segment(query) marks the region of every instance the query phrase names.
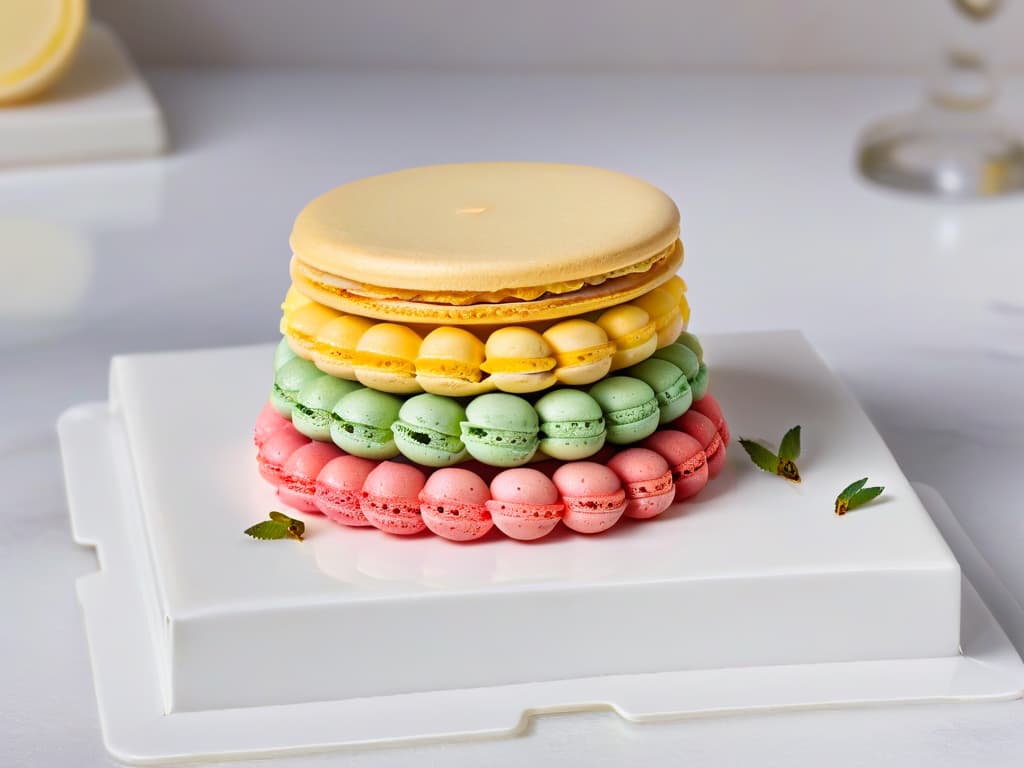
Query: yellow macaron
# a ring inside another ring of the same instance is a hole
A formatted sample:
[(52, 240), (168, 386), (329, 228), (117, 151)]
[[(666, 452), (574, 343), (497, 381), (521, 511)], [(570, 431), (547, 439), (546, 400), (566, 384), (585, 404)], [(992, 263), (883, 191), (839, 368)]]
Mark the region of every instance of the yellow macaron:
[(375, 323), (368, 319), (352, 315), (342, 315), (328, 322), (321, 327), (313, 344), (313, 362), (321, 370), (334, 376), (351, 380), (357, 379), (353, 365), (358, 344), (362, 337)]
[(424, 391), (434, 394), (460, 397), (481, 394), (492, 390), (494, 385), (481, 368), (485, 358), (485, 345), (481, 340), (465, 329), (443, 326), (430, 331), (423, 339), (415, 363), (417, 380)]
[(672, 293), (662, 287), (655, 289), (630, 303), (646, 311), (653, 322), (657, 336), (657, 347), (662, 348), (674, 342), (682, 331), (684, 327), (684, 322), (680, 310), (680, 299), (685, 300), (685, 297), (676, 298)]
[(313, 359), (319, 333), (326, 324), (340, 316), (339, 312), (314, 302), (307, 302), (283, 315), (283, 332), (288, 341), (289, 345), (297, 355), (308, 360)]
[(578, 386), (596, 382), (609, 373), (617, 346), (609, 340), (606, 332), (595, 323), (579, 318), (559, 322), (546, 330), (542, 336), (553, 350), (557, 364), (555, 375), (561, 383), (572, 386)]
[(598, 317), (597, 323), (615, 344), (617, 350), (612, 361), (612, 370), (618, 370), (640, 362), (651, 356), (657, 348), (657, 335), (654, 323), (646, 311), (632, 304), (624, 304), (607, 310)]
[(352, 365), (356, 379), (369, 388), (391, 393), (408, 394), (421, 392), (422, 388), (416, 379), (415, 362), (423, 339), (407, 326), (389, 323), (379, 323), (372, 326), (363, 333), (359, 340), (353, 358)]
[(485, 347), (486, 358), (481, 367), (487, 373), (497, 389), (512, 393), (526, 393), (540, 391), (553, 385), (557, 380), (554, 370), (557, 364), (550, 346), (540, 333), (532, 329), (519, 326), (510, 326), (492, 332), (488, 337)]

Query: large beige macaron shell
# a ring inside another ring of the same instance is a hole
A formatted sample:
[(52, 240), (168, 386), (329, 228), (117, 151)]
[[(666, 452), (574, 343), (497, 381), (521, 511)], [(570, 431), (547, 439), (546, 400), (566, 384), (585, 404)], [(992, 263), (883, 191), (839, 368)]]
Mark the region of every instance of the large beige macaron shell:
[(80, 43), (88, 16), (87, 0), (0, 0), (0, 105), (14, 104), (39, 95), (54, 84), (72, 61)]
[(290, 240), (295, 259), (320, 271), (364, 284), (410, 290), (481, 292), (587, 280), (636, 265), (671, 247), (679, 233), (679, 212), (670, 198), (654, 186), (625, 174), (587, 166), (525, 162), (486, 162), (419, 167), (362, 179), (337, 188), (313, 200), (297, 217)]

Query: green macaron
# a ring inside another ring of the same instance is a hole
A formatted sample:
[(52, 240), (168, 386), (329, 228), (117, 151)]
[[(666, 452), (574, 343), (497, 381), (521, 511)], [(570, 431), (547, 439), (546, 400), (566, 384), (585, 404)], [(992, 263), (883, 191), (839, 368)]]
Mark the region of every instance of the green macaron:
[(677, 338), (675, 343), (680, 344), (690, 349), (697, 357), (700, 362), (703, 363), (704, 352), (701, 344), (697, 337), (691, 333), (684, 331)]
[(343, 396), (332, 409), (333, 417), (330, 430), (332, 440), (347, 453), (365, 458), (378, 459), (394, 458), (399, 452), (390, 426), (397, 420), (402, 403), (401, 399), (393, 395), (366, 388), (360, 388)]
[(688, 381), (692, 382), (698, 374), (701, 362), (696, 353), (688, 347), (680, 343), (676, 342), (656, 351), (651, 357), (667, 361), (682, 371)]
[(466, 420), (461, 423), (461, 438), (471, 456), (485, 464), (502, 467), (512, 467), (524, 465), (532, 458), (539, 444), (538, 430), (539, 426), (537, 413), (528, 401), (514, 395), (503, 393), (491, 393), (475, 397), (466, 408)]
[(701, 363), (698, 373), (691, 383), (691, 387), (694, 401), (702, 399), (707, 393), (709, 386), (709, 374), (707, 366), (703, 363)]
[(621, 445), (640, 441), (654, 433), (659, 425), (660, 413), (655, 393), (649, 385), (639, 379), (628, 376), (613, 376), (600, 380), (587, 391), (601, 406), (606, 421), (608, 442)]
[(553, 458), (569, 461), (583, 459), (596, 453), (604, 446), (606, 435), (605, 421), (600, 405), (586, 392), (575, 389), (559, 389), (547, 393), (533, 405), (540, 421), (539, 427), (541, 434), (540, 451)]
[(693, 396), (690, 385), (682, 370), (666, 360), (657, 358), (650, 358), (628, 369), (624, 373), (645, 382), (654, 392), (658, 402), (660, 414), (660, 424), (666, 424), (678, 418), (690, 408)]
[(322, 441), (331, 441), (332, 410), (344, 395), (361, 388), (358, 383), (341, 379), (328, 375), (324, 375), (319, 378), (310, 381), (301, 388), (296, 396), (292, 410), (292, 422), (297, 431), (312, 439)]
[(287, 362), (297, 357), (296, 353), (291, 348), (286, 338), (282, 338), (275, 350), (273, 361), (275, 372), (283, 366)]
[(460, 437), (460, 424), (466, 417), (465, 411), (457, 400), (433, 394), (420, 394), (407, 399), (399, 411), (398, 418), (391, 426), (395, 442), (403, 455), (421, 465), (433, 467), (451, 466), (466, 459), (467, 450)]
[(285, 363), (275, 372), (274, 383), (270, 398), (272, 406), (283, 416), (290, 418), (296, 397), (301, 389), (307, 384), (326, 375), (310, 362), (301, 358), (296, 357)]

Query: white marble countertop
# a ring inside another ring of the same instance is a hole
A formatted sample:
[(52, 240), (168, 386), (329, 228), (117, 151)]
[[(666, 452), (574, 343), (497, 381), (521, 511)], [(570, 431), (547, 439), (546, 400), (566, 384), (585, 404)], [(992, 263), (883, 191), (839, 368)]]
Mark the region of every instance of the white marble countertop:
[[(5, 359), (0, 391), (11, 406), (0, 439), (8, 527), (0, 543), (0, 577), (6, 585), (7, 621), (0, 635), (0, 743), (10, 765), (106, 765), (73, 580), (95, 567), (95, 556), (70, 541), (54, 427), (56, 414), (72, 403), (105, 398), (108, 357), (121, 352), (245, 343), (273, 339), (286, 276), (291, 219), (309, 198), (344, 180), (409, 165), (468, 159), (545, 159), (602, 165), (637, 174), (665, 188), (681, 205), (694, 331), (724, 331), (794, 327), (804, 331), (862, 401), (910, 477), (938, 487), (1018, 602), (1024, 603), (1024, 524), (1017, 483), (1024, 458), (1024, 199), (954, 205), (910, 198), (872, 188), (856, 177), (852, 163), (855, 136), (868, 120), (913, 104), (918, 88), (912, 81), (880, 78), (339, 76), (299, 72), (150, 72), (166, 114), (174, 153), (159, 161), (0, 173), (0, 343)], [(540, 718), (517, 740), (361, 752), (259, 763), (263, 765), (353, 765), (694, 764), (1008, 766), (1024, 760), (1024, 702), (793, 713), (634, 726), (605, 713)], [(1005, 87), (1003, 111), (1024, 129), (1024, 80)]]

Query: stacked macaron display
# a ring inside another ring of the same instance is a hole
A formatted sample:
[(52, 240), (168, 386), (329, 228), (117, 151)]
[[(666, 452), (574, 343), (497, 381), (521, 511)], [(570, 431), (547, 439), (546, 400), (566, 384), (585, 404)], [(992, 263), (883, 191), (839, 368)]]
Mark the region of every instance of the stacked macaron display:
[(373, 526), (397, 535), (429, 531), (457, 542), (480, 538), (494, 528), (515, 539), (536, 540), (562, 524), (581, 533), (601, 533), (625, 517), (650, 518), (701, 489), (723, 467), (729, 431), (712, 395), (701, 343), (686, 330), (690, 315), (682, 279), (675, 275), (682, 261), (677, 208), (664, 193), (631, 177), (589, 167), (535, 163), (472, 163), (405, 170), (346, 184), (314, 200), (297, 218), (292, 236), (292, 286), (285, 297), (270, 400), (255, 426), (260, 473), (292, 508), (319, 512), (342, 525)]

